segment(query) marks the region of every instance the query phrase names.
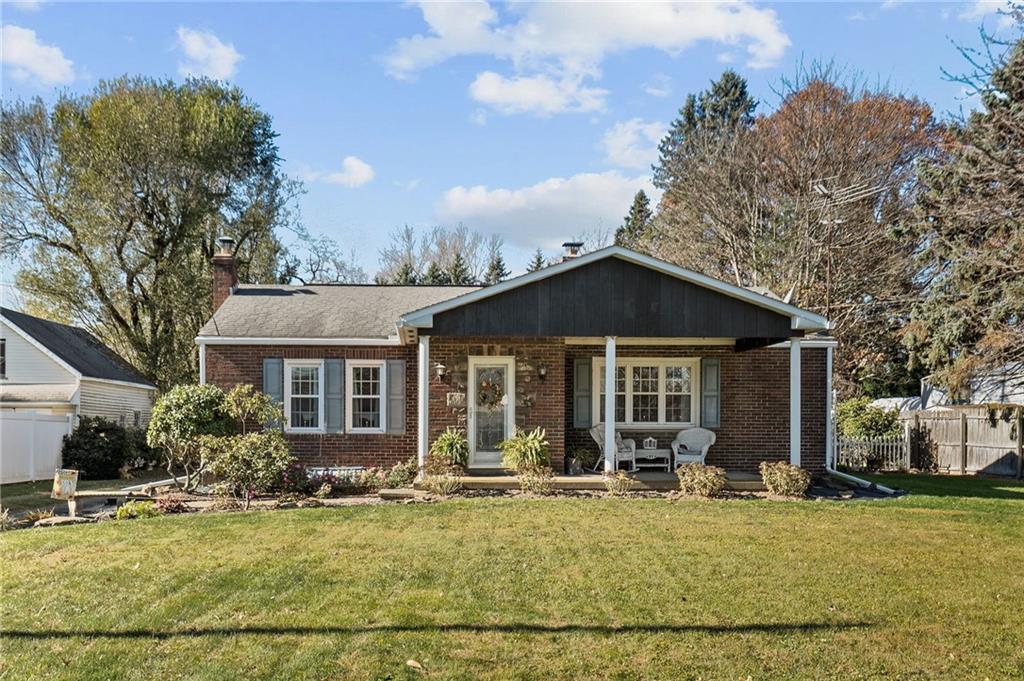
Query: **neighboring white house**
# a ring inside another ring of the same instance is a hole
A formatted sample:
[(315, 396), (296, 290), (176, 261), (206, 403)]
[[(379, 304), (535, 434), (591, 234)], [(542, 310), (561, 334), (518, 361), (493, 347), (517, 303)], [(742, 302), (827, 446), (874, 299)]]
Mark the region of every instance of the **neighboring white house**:
[(126, 362), (86, 331), (0, 307), (0, 479), (3, 483), (51, 477), (60, 463), (61, 438), (76, 426), (80, 416), (100, 416), (125, 426), (144, 427), (148, 423), (156, 388)]

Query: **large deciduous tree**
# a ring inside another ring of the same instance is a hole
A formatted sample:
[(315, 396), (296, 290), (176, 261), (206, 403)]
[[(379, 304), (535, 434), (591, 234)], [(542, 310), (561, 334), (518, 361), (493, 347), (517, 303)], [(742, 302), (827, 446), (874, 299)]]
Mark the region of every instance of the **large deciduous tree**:
[(944, 158), (923, 168), (917, 232), (924, 246), (921, 256), (923, 274), (927, 277), (926, 298), (915, 309), (906, 330), (906, 342), (917, 360), (950, 390), (960, 389), (976, 372), (1009, 366), (1024, 367), (1024, 40), (1018, 40), (991, 69), (989, 81), (979, 87), (984, 108), (974, 112), (949, 140)]
[(935, 155), (944, 129), (934, 121), (930, 106), (918, 100), (842, 81), (830, 68), (803, 71), (796, 80), (783, 82), (782, 102), (774, 112), (748, 123), (740, 116), (732, 127), (699, 128), (687, 137), (686, 152), (672, 161), (676, 180), (667, 185), (646, 247), (661, 257), (744, 286), (765, 287), (833, 320), (841, 343), (836, 359), (837, 384), (845, 392), (864, 391), (886, 393), (913, 389), (914, 377), (906, 373), (906, 353), (897, 335), (918, 292), (912, 255), (917, 241), (899, 231), (909, 218), (916, 194), (916, 163)]
[(297, 188), (279, 172), (279, 158), (270, 118), (235, 88), (205, 80), (189, 80), (182, 84), (141, 78), (124, 78), (99, 84), (92, 93), (81, 97), (61, 95), (51, 107), (39, 99), (4, 103), (0, 136), (0, 205), (6, 254), (23, 263), (16, 281), (26, 297), (28, 308), (90, 329), (163, 388), (195, 378), (195, 333), (210, 314), (212, 283), (208, 262), (220, 234), (236, 239), (240, 277), (246, 281), (273, 279), (281, 246), (274, 230), (290, 221), (289, 202)]

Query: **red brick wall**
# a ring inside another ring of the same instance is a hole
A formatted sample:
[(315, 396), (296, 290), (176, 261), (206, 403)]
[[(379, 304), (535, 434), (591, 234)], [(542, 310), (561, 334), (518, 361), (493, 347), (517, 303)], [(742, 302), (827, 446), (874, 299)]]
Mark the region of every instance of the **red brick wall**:
[[(495, 339), (491, 338), (461, 339), (439, 337), (431, 338), (430, 365), (440, 362), (449, 368), (448, 375), (439, 380), (431, 368), (430, 389), (430, 441), (449, 425), (466, 428), (464, 400), (469, 355), (512, 355), (516, 357), (516, 423), (527, 430), (539, 426), (546, 428), (555, 470), (562, 471), (565, 452), (575, 446), (597, 449), (586, 430), (572, 429), (572, 368), (575, 357), (603, 356), (603, 346), (566, 346), (560, 338)], [(730, 347), (619, 346), (618, 356), (651, 356), (720, 357), (722, 377), (721, 427), (716, 430), (719, 439), (708, 455), (708, 463), (739, 470), (754, 470), (762, 460), (789, 460), (789, 349), (762, 349), (738, 353)], [(261, 346), (206, 346), (207, 381), (228, 389), (241, 382), (262, 387), (262, 366), (264, 357), (286, 358), (406, 359), (406, 432), (402, 435), (372, 434), (289, 434), (294, 452), (305, 465), (344, 465), (389, 466), (417, 455), (417, 347)], [(802, 460), (804, 467), (817, 472), (824, 466), (825, 428), (825, 349), (804, 347), (802, 354)], [(661, 447), (668, 447), (674, 432), (655, 433)], [(536, 369), (543, 364), (547, 370), (547, 377), (541, 380)], [(643, 438), (644, 432), (625, 435)]]
[(417, 419), (416, 408), (417, 386), (417, 349), (416, 345), (395, 347), (307, 346), (233, 346), (207, 345), (206, 350), (206, 381), (228, 390), (240, 383), (249, 383), (262, 390), (263, 359), (267, 357), (290, 359), (322, 359), (333, 358), (356, 359), (406, 359), (406, 429), (403, 435), (377, 434), (287, 434), (293, 452), (302, 464), (310, 466), (356, 465), (369, 467), (389, 466), (416, 456), (417, 448)]
[[(516, 422), (519, 427), (529, 430), (539, 426), (546, 429), (549, 443), (553, 470), (562, 472), (565, 446), (563, 422), (566, 398), (565, 359), (565, 347), (561, 338), (462, 338), (432, 337), (430, 343), (430, 364), (443, 363), (448, 369), (448, 374), (440, 381), (431, 371), (429, 427), (431, 442), (448, 426), (456, 426), (464, 429), (467, 425), (465, 403), (467, 395), (468, 360), (469, 356), (514, 356), (516, 360), (515, 384), (516, 392)], [(538, 368), (543, 365), (547, 372), (545, 379), (539, 377)]]
[(213, 285), (213, 311), (216, 311), (231, 294), (231, 290), (238, 284), (237, 271), (237, 262), (233, 256), (215, 255), (212, 259)]
[[(729, 469), (755, 471), (760, 462), (766, 460), (789, 460), (789, 349), (764, 348), (740, 353), (728, 346), (618, 346), (617, 357), (719, 357), (721, 361), (721, 427), (714, 429), (718, 439), (709, 451), (707, 463)], [(825, 435), (825, 378), (826, 350), (821, 348), (802, 348), (802, 379), (802, 466), (812, 471), (820, 471), (824, 465)], [(566, 346), (567, 395), (571, 398), (565, 408), (567, 451), (580, 446), (596, 452), (597, 448), (587, 429), (572, 429), (572, 361), (579, 357), (603, 357), (604, 346)], [(659, 448), (669, 448), (674, 431), (622, 431), (624, 437), (634, 437), (639, 447), (642, 438), (656, 436)]]

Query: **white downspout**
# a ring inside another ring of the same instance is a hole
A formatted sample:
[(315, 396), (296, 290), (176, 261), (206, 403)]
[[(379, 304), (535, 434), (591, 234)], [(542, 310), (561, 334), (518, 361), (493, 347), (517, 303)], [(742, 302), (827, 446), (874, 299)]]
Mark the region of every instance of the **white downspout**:
[(830, 345), (826, 350), (826, 446), (825, 469), (828, 474), (866, 489), (872, 489), (887, 494), (893, 495), (897, 492), (891, 488), (836, 470), (834, 464), (835, 452), (834, 448), (835, 440), (833, 405), (833, 386), (832, 381), (833, 359), (833, 349)]
[(417, 450), (418, 474), (421, 479), (425, 474), (425, 468), (429, 445), (428, 417), (429, 413), (429, 380), (430, 376), (429, 353), (429, 345), (430, 337), (421, 335), (418, 339), (417, 412)]
[(198, 342), (199, 360), (199, 385), (206, 385), (206, 346), (204, 342), (200, 341)]
[(604, 425), (604, 469), (606, 474), (614, 473), (617, 467), (616, 458), (615, 423), (615, 396), (616, 354), (616, 337), (607, 335), (605, 343), (605, 403), (604, 410), (605, 414)]

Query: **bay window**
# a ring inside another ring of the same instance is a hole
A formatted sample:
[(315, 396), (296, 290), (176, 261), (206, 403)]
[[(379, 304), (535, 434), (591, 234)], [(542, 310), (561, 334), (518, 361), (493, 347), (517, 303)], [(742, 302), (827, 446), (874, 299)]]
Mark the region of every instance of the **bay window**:
[(323, 378), (323, 363), (319, 360), (285, 360), (285, 398), (284, 403), (286, 432), (323, 432), (324, 385)]
[[(699, 400), (695, 388), (698, 384), (699, 358), (618, 358), (616, 362), (615, 411), (615, 422), (617, 426), (667, 427), (680, 427), (697, 425)], [(604, 407), (605, 393), (603, 360), (594, 359), (594, 384), (600, 386), (594, 397), (594, 412), (603, 424), (605, 418)]]
[(385, 363), (381, 361), (350, 360), (346, 363), (348, 404), (347, 415), (347, 431), (352, 432), (384, 432)]

